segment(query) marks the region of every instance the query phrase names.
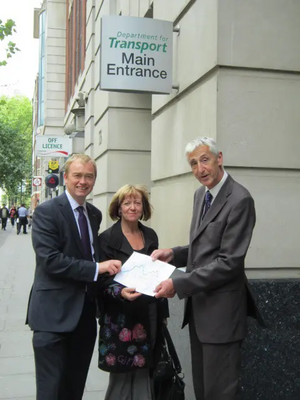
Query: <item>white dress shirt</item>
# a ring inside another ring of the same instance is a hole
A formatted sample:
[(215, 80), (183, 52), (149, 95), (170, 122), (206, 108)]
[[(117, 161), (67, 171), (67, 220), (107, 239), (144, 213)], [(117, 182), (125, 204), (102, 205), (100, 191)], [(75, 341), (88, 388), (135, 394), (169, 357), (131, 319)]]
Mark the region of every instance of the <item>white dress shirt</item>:
[(223, 169), (224, 173), (224, 174), (220, 182), (215, 186), (211, 189), (208, 189), (206, 186), (206, 190), (205, 193), (209, 190), (212, 196), (213, 196), (212, 198), (211, 205), (212, 205), (219, 192), (220, 191), (228, 176), (227, 172)]

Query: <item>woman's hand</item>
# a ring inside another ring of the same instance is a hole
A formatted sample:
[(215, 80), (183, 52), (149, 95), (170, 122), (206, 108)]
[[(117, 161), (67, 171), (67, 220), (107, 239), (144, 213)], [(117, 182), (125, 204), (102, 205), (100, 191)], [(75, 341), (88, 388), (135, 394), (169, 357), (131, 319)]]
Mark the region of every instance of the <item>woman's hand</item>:
[(134, 288), (129, 288), (125, 287), (127, 288), (123, 288), (121, 292), (121, 296), (125, 299), (130, 301), (134, 301), (137, 298), (141, 296), (141, 293), (137, 292), (136, 292)]

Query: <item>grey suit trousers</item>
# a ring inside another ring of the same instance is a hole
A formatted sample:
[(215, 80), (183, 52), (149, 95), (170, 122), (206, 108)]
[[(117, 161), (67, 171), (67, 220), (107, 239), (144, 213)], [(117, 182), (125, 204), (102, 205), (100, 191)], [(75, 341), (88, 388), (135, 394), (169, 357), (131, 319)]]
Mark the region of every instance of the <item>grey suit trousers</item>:
[(241, 352), (240, 350), (242, 341), (222, 344), (213, 344), (201, 343), (197, 335), (193, 318), (189, 318), (189, 327), (191, 348), (192, 366), (193, 381), (196, 400), (240, 400), (239, 393), (239, 379), (241, 359)]

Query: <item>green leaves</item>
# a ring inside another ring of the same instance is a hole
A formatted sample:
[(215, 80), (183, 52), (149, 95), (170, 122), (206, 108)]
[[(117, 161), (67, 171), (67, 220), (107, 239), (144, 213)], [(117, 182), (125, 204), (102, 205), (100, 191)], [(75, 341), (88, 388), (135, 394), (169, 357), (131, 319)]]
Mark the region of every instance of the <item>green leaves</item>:
[(0, 98), (0, 186), (10, 198), (15, 198), (20, 194), (22, 182), (25, 182), (31, 179), (31, 165), (32, 143), (32, 108), (29, 98), (18, 96), (10, 98), (4, 96)]
[(8, 19), (4, 25), (3, 22), (0, 18), (0, 40), (4, 40), (6, 36), (8, 36), (12, 35), (13, 32), (17, 32), (16, 31), (14, 27), (15, 27), (15, 23), (12, 19)]
[[(16, 31), (15, 27), (15, 23), (12, 19), (8, 19), (4, 24), (0, 18), (0, 41), (4, 41), (7, 37), (12, 35)], [(6, 58), (9, 58), (8, 59), (12, 57), (12, 55), (16, 53), (16, 51), (20, 51), (21, 50), (17, 48), (15, 43), (11, 41), (9, 41), (5, 50), (6, 52)], [(0, 66), (3, 66), (7, 64), (7, 60), (2, 60), (4, 61), (0, 61)]]

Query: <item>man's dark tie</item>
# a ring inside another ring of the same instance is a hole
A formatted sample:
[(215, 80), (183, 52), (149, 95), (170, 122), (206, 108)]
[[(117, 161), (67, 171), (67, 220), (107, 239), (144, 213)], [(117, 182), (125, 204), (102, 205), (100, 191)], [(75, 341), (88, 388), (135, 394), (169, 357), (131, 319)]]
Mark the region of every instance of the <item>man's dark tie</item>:
[(78, 220), (81, 235), (82, 245), (83, 243), (84, 255), (86, 260), (93, 260), (91, 252), (91, 247), (89, 233), (87, 220), (85, 215), (83, 206), (78, 206), (77, 209), (79, 213)]
[(211, 193), (209, 192), (211, 191), (206, 191), (205, 195), (204, 204), (204, 210), (202, 218), (203, 219), (211, 206), (211, 202), (213, 197)]
[[(78, 206), (77, 209), (79, 213), (78, 220), (81, 236), (84, 252), (84, 258), (91, 261), (93, 260), (91, 250), (90, 238), (89, 233), (87, 219), (84, 213), (84, 210), (83, 206)], [(91, 301), (94, 301), (96, 298), (96, 286), (95, 282), (87, 282), (87, 294)]]

